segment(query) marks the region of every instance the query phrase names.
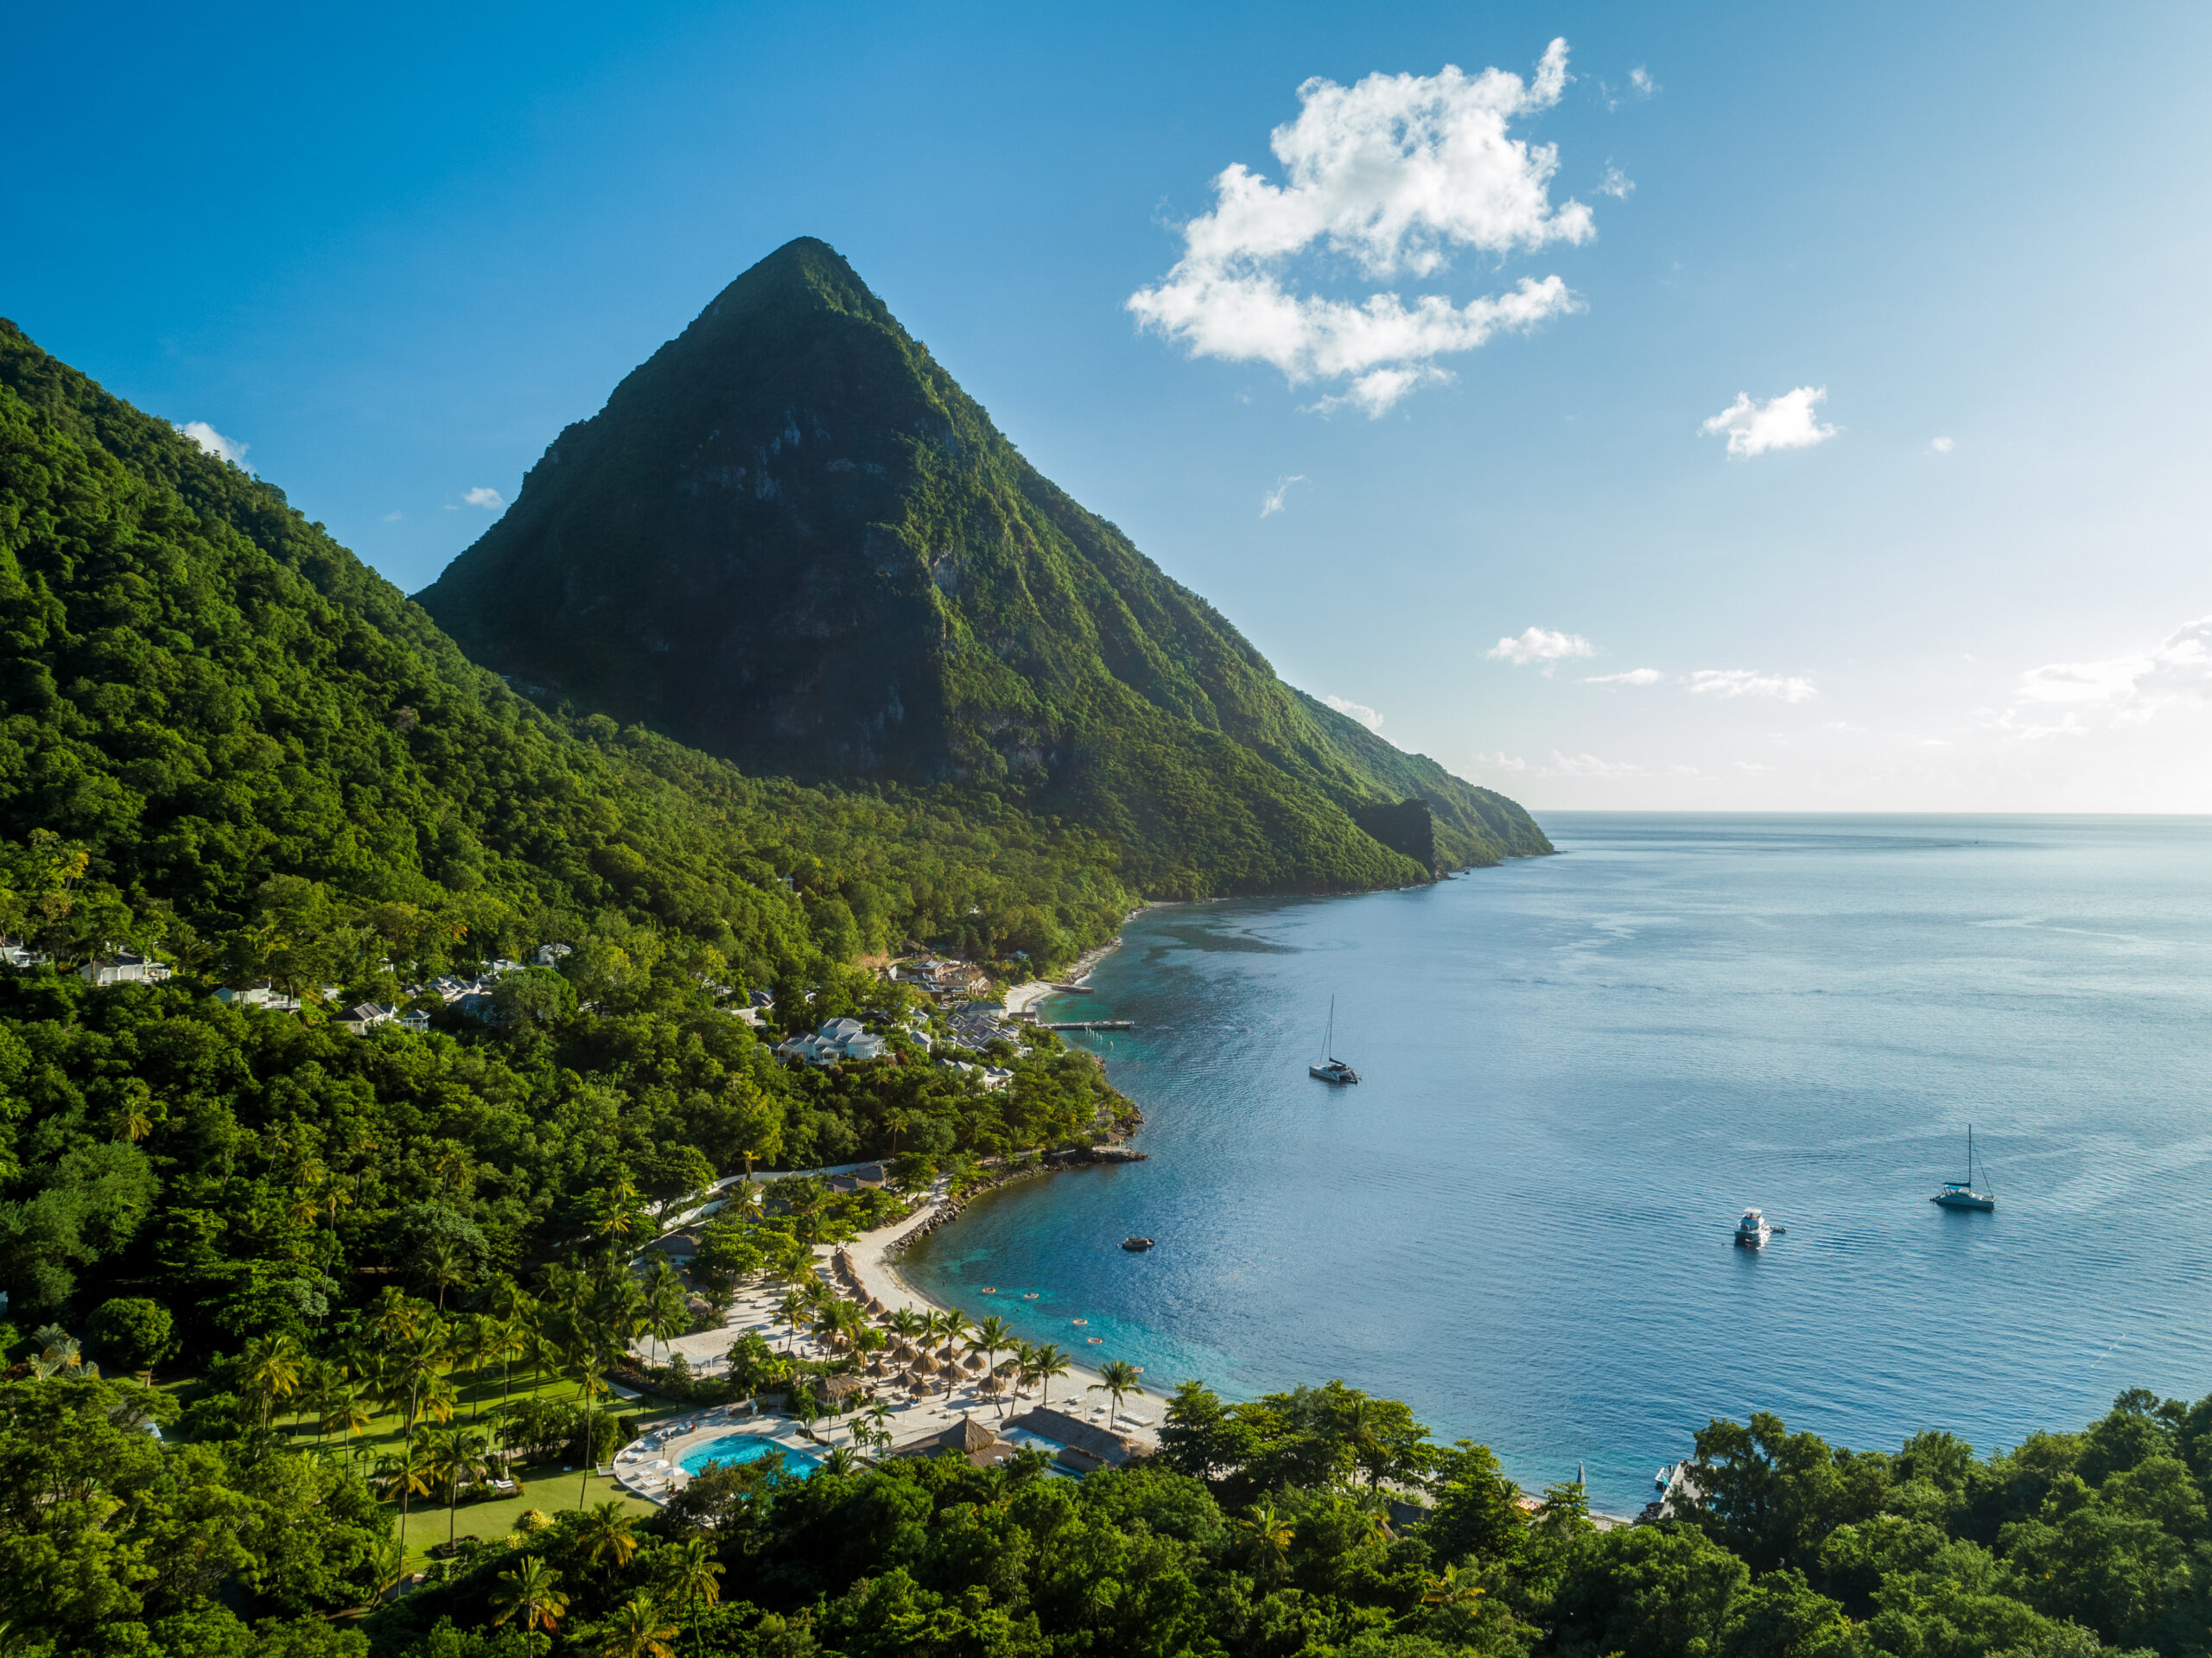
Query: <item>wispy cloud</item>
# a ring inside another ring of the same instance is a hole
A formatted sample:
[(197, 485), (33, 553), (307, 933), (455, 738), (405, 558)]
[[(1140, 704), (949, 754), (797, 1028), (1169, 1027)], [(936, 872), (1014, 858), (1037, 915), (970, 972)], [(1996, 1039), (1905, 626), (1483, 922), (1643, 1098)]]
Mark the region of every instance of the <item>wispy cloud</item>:
[(1637, 96), (1646, 98), (1655, 96), (1662, 89), (1644, 67), (1640, 65), (1630, 70), (1629, 79), (1630, 89)]
[(1929, 447), (1932, 453), (1941, 455), (1947, 455), (1952, 453), (1955, 446), (1954, 439), (1948, 435), (1939, 435), (1931, 439)]
[[(2014, 698), (2016, 708), (2004, 723), (2024, 735), (2079, 734), (2089, 728), (2078, 718), (2080, 712), (2107, 712), (2112, 724), (2138, 724), (2175, 705), (2200, 705), (2212, 696), (2212, 616), (2178, 627), (2154, 646), (2103, 660), (2046, 664), (2023, 674)], [(2037, 727), (2018, 717), (2024, 708), (2064, 706), (2070, 711), (2055, 725)]]
[(1818, 691), (1809, 678), (1764, 674), (1751, 670), (1697, 670), (1690, 676), (1689, 689), (1694, 694), (1707, 694), (1731, 699), (1747, 696), (1775, 699), (1795, 705), (1815, 700)]
[(1420, 384), (1449, 378), (1434, 359), (1478, 347), (1501, 330), (1524, 329), (1580, 307), (1560, 276), (1523, 277), (1512, 290), (1455, 305), (1447, 295), (1421, 295), (1409, 305), (1394, 290), (1377, 286), (1356, 301), (1305, 291), (1291, 267), (1301, 256), (1323, 251), (1347, 260), (1372, 283), (1404, 273), (1422, 280), (1437, 275), (1462, 247), (1494, 256), (1586, 240), (1594, 233), (1590, 209), (1572, 199), (1554, 206), (1548, 193), (1558, 163), (1556, 148), (1509, 136), (1512, 121), (1556, 105), (1567, 80), (1566, 41), (1554, 39), (1529, 80), (1493, 67), (1471, 77), (1452, 65), (1433, 76), (1371, 74), (1350, 88), (1319, 77), (1300, 87), (1300, 114), (1270, 136), (1287, 181), (1279, 186), (1237, 162), (1216, 177), (1214, 209), (1183, 225), (1184, 254), (1165, 278), (1126, 302), (1141, 325), (1182, 342), (1192, 355), (1271, 364), (1294, 385), (1320, 380), (1343, 385), (1313, 406), (1323, 411), (1349, 404), (1377, 416)]
[(1586, 677), (1582, 683), (1592, 684), (1645, 687), (1660, 683), (1666, 677), (1659, 670), (1649, 668), (1638, 668), (1611, 674)]
[(462, 499), (468, 505), (495, 511), (503, 511), (506, 504), (499, 492), (489, 487), (477, 486), (465, 490)]
[(1329, 693), (1322, 699), (1329, 707), (1357, 721), (1373, 732), (1378, 732), (1384, 721), (1383, 716), (1371, 707)]
[(384, 515), (383, 521), (386, 523), (397, 523), (404, 520), (405, 514), (400, 511), (394, 511)]
[(1840, 428), (1819, 423), (1814, 410), (1827, 397), (1826, 387), (1802, 386), (1759, 403), (1743, 392), (1730, 407), (1701, 423), (1700, 431), (1707, 435), (1726, 435), (1728, 455), (1750, 458), (1771, 451), (1809, 448), (1835, 436)]
[(1597, 648), (1587, 639), (1579, 635), (1530, 626), (1519, 636), (1505, 636), (1484, 653), (1487, 658), (1503, 661), (1516, 666), (1541, 662), (1547, 675), (1552, 673), (1560, 661), (1595, 657)]
[(1288, 491), (1294, 485), (1309, 481), (1304, 474), (1293, 474), (1279, 478), (1274, 487), (1265, 494), (1259, 516), (1262, 518), (1282, 511), (1286, 505)]
[(1635, 183), (1617, 166), (1608, 165), (1598, 187), (1599, 193), (1620, 200), (1625, 200), (1636, 188)]
[(1529, 763), (1524, 758), (1508, 756), (1502, 751), (1488, 753), (1478, 753), (1474, 756), (1475, 770), (1492, 768), (1517, 775), (1529, 771)]
[(193, 441), (207, 454), (248, 471), (245, 459), (250, 445), (225, 436), (206, 422), (194, 421), (176, 425), (175, 429)]
[(1647, 776), (1644, 766), (1631, 762), (1607, 760), (1586, 753), (1571, 756), (1554, 749), (1551, 765), (1544, 769), (1543, 775), (1568, 778), (1623, 778)]

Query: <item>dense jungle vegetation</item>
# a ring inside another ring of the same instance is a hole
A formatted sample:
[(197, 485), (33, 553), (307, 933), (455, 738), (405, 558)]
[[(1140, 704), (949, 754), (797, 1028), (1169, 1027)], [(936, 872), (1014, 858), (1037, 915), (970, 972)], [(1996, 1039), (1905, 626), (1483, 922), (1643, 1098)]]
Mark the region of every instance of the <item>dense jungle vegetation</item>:
[[(956, 1458), (864, 1464), (841, 1448), (806, 1479), (766, 1461), (709, 1471), (650, 1518), (613, 1504), (526, 1518), (512, 1534), (468, 1541), (415, 1594), (355, 1617), (393, 1567), (390, 1517), (342, 1457), (253, 1402), (267, 1365), (239, 1367), (248, 1394), (224, 1437), (162, 1448), (130, 1425), (175, 1413), (166, 1394), (70, 1375), (0, 1383), (0, 1595), (16, 1653), (430, 1654), (453, 1658), (718, 1653), (750, 1658), (1217, 1655), (1266, 1658), (1443, 1658), (1452, 1653), (1596, 1658), (2090, 1658), (2108, 1651), (2190, 1658), (2210, 1648), (2205, 1481), (2212, 1409), (2130, 1392), (2085, 1432), (2039, 1434), (1993, 1458), (1940, 1432), (1917, 1435), (1895, 1454), (1839, 1451), (1770, 1417), (1713, 1424), (1696, 1437), (1700, 1501), (1662, 1524), (1599, 1531), (1576, 1485), (1548, 1489), (1532, 1514), (1480, 1445), (1437, 1446), (1402, 1407), (1333, 1384), (1232, 1406), (1190, 1384), (1173, 1401), (1160, 1455), (1074, 1481), (1052, 1476), (1035, 1454), (988, 1471)], [(478, 1451), (426, 1431), (425, 1512)]]

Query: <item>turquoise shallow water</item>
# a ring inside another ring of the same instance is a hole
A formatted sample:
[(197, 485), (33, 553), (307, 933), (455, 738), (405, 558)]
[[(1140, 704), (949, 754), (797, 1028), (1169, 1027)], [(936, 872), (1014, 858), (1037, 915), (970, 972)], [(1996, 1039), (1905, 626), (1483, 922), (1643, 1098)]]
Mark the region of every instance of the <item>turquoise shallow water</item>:
[[(2212, 1388), (2212, 823), (2203, 820), (1726, 817), (1551, 814), (1544, 825), (1563, 853), (1404, 893), (1158, 909), (1136, 919), (1073, 1008), (1139, 1022), (1137, 1033), (1096, 1039), (1115, 1080), (1145, 1109), (1147, 1164), (1050, 1176), (982, 1200), (907, 1263), (922, 1288), (1089, 1358), (1128, 1357), (1160, 1384), (1192, 1375), (1240, 1395), (1331, 1377), (1408, 1400), (1440, 1435), (1486, 1439), (1526, 1484), (1570, 1477), (1582, 1460), (1599, 1507), (1631, 1509), (1706, 1419), (1766, 1407), (1843, 1444), (1891, 1447), (1919, 1426), (1946, 1426), (1987, 1449), (2088, 1418), (2130, 1385), (2196, 1397)], [(1993, 1216), (1948, 1213), (1925, 1200), (1961, 1163), (1969, 1120), (2000, 1203)], [(1338, 997), (1337, 1049), (1367, 1080), (1344, 1090), (1306, 1078), (1332, 992)], [(1789, 1231), (1762, 1255), (1731, 1247), (1732, 1221), (1751, 1203)], [(1146, 1255), (1117, 1248), (1133, 1232), (1160, 1240)]]

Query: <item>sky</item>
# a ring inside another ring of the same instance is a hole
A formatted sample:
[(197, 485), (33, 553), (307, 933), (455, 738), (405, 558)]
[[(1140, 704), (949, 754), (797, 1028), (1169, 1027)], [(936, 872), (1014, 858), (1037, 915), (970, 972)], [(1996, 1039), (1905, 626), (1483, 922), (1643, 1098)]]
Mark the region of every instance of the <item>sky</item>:
[(12, 27), (11, 163), (1, 177), (0, 310), (57, 355), (264, 476), (393, 581), (417, 591), (492, 522), (544, 448), (749, 264), (798, 234), (830, 241), (1040, 468), (1232, 619), (1287, 678), (1459, 772), (1541, 809), (2212, 812), (2212, 563), (2205, 555), (2212, 129), (2201, 118), (2212, 13), (2201, 6), (1298, 5), (1090, 8), (708, 5), (39, 10)]

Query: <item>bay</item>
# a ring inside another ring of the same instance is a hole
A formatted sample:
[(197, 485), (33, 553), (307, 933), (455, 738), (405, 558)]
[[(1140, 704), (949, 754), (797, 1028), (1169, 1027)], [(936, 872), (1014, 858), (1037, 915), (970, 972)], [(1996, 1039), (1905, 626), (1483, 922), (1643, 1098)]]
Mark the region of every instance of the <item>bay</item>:
[[(2212, 823), (2199, 819), (1798, 817), (1548, 814), (1543, 823), (1561, 852), (1414, 890), (1338, 899), (1158, 907), (1134, 918), (1085, 996), (1058, 999), (1056, 1012), (1136, 1020), (1137, 1032), (1086, 1039), (1147, 1115), (1143, 1164), (1050, 1176), (984, 1197), (906, 1261), (918, 1288), (1088, 1360), (1128, 1358), (1162, 1389), (1189, 1375), (1238, 1397), (1330, 1377), (1408, 1401), (1440, 1437), (1484, 1440), (1530, 1488), (1586, 1471), (1595, 1506), (1630, 1513), (1707, 1420), (1764, 1409), (1853, 1447), (1892, 1448), (1919, 1427), (1946, 1427), (1987, 1451), (2096, 1415), (2126, 1386), (2193, 1398), (2212, 1389)], [(1946, 1212), (1926, 1201), (1939, 1180), (1962, 1174), (1968, 1122), (1999, 1201), (1993, 1215)], [(1366, 1079), (1341, 1089), (1307, 1077), (1333, 994), (1338, 1053)], [(1732, 1248), (1732, 1222), (1751, 1203), (1787, 1231), (1762, 1254)], [(1146, 1255), (1118, 1248), (1129, 1233), (1159, 1240)]]

